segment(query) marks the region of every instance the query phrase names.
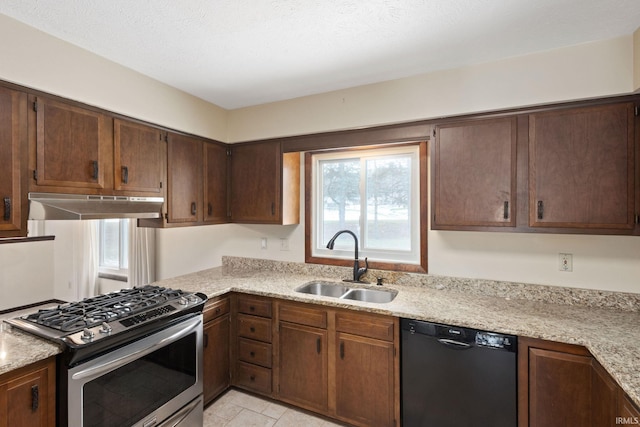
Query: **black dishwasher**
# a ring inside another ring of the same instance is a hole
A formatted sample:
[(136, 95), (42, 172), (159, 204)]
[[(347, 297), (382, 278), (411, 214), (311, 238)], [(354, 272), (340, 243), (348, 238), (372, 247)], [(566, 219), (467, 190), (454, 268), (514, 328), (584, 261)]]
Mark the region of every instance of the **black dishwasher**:
[(472, 329), (407, 319), (401, 319), (402, 353), (401, 377), (402, 399), (402, 427), (454, 427), (471, 426), (496, 427), (517, 427), (517, 337)]

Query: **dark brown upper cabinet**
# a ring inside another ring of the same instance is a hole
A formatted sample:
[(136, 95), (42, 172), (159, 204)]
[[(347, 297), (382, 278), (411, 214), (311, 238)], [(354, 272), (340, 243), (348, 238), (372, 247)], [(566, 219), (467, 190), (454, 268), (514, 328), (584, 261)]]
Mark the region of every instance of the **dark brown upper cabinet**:
[(26, 227), (26, 188), (23, 192), (27, 182), (26, 172), (27, 168), (27, 151), (26, 147), (27, 135), (27, 97), (25, 93), (0, 87), (0, 237), (11, 237), (26, 236), (27, 232)]
[(103, 113), (43, 97), (30, 96), (29, 100), (33, 110), (29, 116), (30, 168), (33, 172), (31, 191), (90, 193), (100, 193), (102, 189), (112, 189), (113, 163), (113, 136), (111, 118)]
[(514, 227), (516, 223), (516, 162), (517, 122), (516, 117), (449, 123), (435, 126), (435, 141), (432, 145), (432, 229), (463, 229), (467, 227)]
[(205, 223), (223, 223), (228, 222), (228, 193), (227, 189), (228, 177), (228, 149), (226, 145), (217, 143), (203, 142), (203, 157), (204, 199), (203, 203), (204, 215), (203, 219)]
[(635, 125), (634, 104), (629, 102), (615, 104), (542, 112), (529, 115), (529, 226), (537, 228), (579, 229), (588, 232), (599, 230), (610, 230), (630, 234), (635, 228)]
[(166, 143), (163, 138), (164, 133), (160, 129), (120, 119), (114, 119), (114, 190), (120, 193), (147, 193), (151, 196), (164, 196), (163, 184), (165, 180), (166, 160)]
[(173, 133), (169, 133), (168, 138), (167, 172), (168, 176), (167, 223), (196, 223), (201, 221), (203, 206), (202, 195), (203, 191), (202, 168), (203, 141), (198, 138)]
[(282, 153), (282, 143), (271, 141), (262, 142), (232, 145), (231, 151), (230, 192), (230, 199), (231, 221), (236, 223), (299, 224), (300, 174), (300, 153)]

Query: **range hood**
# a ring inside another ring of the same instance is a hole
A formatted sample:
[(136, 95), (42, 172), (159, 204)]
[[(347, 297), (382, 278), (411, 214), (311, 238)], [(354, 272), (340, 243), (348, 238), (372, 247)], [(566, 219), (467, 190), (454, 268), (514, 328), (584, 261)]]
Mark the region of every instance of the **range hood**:
[(79, 220), (121, 218), (160, 218), (162, 214), (163, 197), (108, 196), (44, 193), (29, 193), (29, 211), (28, 220)]

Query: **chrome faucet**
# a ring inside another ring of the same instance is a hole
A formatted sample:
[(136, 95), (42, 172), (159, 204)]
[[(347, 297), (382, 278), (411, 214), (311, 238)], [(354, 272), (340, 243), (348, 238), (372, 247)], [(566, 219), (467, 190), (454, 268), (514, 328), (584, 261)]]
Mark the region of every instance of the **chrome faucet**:
[(353, 274), (353, 278), (352, 282), (356, 282), (363, 283), (360, 279), (368, 270), (368, 261), (365, 256), (365, 268), (359, 268), (358, 249), (358, 238), (352, 231), (348, 230), (341, 230), (336, 233), (329, 241), (326, 247), (328, 249), (333, 250), (336, 238), (340, 235), (344, 233), (348, 233), (353, 237), (355, 241)]

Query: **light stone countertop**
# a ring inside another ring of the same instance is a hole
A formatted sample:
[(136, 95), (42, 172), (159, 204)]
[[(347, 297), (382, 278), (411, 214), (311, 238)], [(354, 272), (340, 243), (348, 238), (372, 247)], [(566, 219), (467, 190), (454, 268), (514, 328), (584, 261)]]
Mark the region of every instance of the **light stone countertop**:
[[(323, 280), (337, 282), (348, 275), (350, 269), (338, 267), (321, 267), (235, 258), (223, 259), (223, 266), (156, 282), (160, 286), (204, 293), (211, 298), (233, 291), (278, 298), (443, 323), (586, 346), (635, 403), (640, 405), (640, 315), (634, 295), (624, 298), (597, 293), (596, 299), (617, 299), (616, 304), (630, 304), (636, 308), (629, 310), (583, 305), (572, 305), (533, 299), (522, 299), (528, 294), (515, 284), (515, 298), (504, 292), (481, 291), (473, 283), (457, 286), (443, 286), (424, 283), (423, 275), (409, 276), (386, 274), (391, 284), (384, 284), (385, 288), (398, 290), (398, 295), (392, 302), (381, 304), (344, 300), (295, 292), (295, 288), (311, 280)], [(5, 343), (5, 357), (0, 359), (0, 374), (59, 353), (59, 348), (53, 344), (17, 331), (5, 330), (0, 333), (0, 343)], [(576, 298), (575, 290), (563, 289), (572, 299)], [(448, 278), (434, 278), (429, 279), (446, 282)], [(496, 287), (505, 287), (502, 283), (494, 282)], [(534, 293), (540, 287), (533, 285)]]

